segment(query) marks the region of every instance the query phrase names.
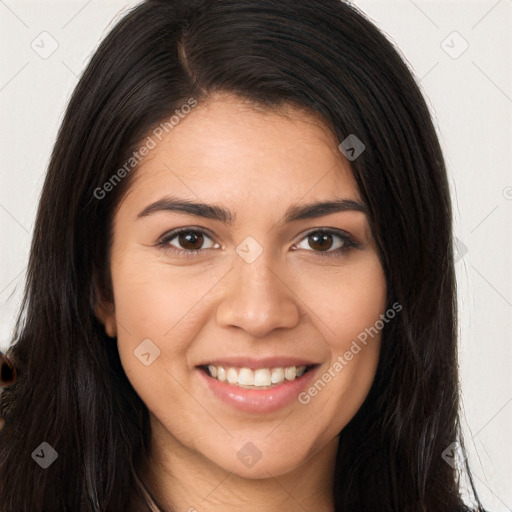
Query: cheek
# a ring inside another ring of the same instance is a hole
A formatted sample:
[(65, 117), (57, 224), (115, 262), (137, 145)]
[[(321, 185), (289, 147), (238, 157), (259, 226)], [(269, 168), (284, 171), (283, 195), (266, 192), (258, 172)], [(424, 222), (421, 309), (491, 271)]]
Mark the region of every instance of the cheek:
[(324, 335), (327, 343), (333, 351), (342, 351), (347, 350), (353, 340), (375, 324), (385, 312), (386, 302), (386, 283), (382, 268), (376, 255), (372, 253), (362, 257), (352, 265), (342, 266), (328, 270), (321, 269), (311, 272), (303, 272), (299, 274), (297, 294), (311, 311), (319, 329)]
[[(201, 324), (202, 298), (206, 289), (190, 285), (192, 278), (184, 267), (171, 267), (158, 258), (133, 250), (128, 256), (118, 259), (112, 270), (116, 319), (118, 330), (117, 342), (120, 359), (126, 375), (136, 392), (152, 414), (165, 419), (166, 424), (172, 424), (174, 433), (186, 435), (186, 425), (190, 425), (200, 413), (183, 390), (183, 386), (187, 387), (187, 351)], [(180, 421), (173, 423), (169, 403), (173, 404), (172, 410), (180, 410)], [(212, 287), (211, 277), (204, 276), (206, 286)]]
[(134, 251), (129, 257), (119, 262), (112, 272), (114, 287), (116, 318), (117, 322), (134, 341), (153, 337), (174, 350), (179, 349), (181, 337), (177, 333), (189, 332), (199, 327), (198, 316), (208, 302), (208, 290), (213, 289), (222, 276), (220, 269), (212, 270), (207, 268), (195, 269), (184, 266), (169, 266), (163, 259)]
[[(311, 410), (311, 414), (331, 419), (327, 424), (328, 435), (336, 435), (351, 420), (364, 401), (373, 382), (379, 359), (381, 333), (383, 325), (381, 318), (386, 312), (386, 282), (380, 263), (375, 255), (357, 265), (332, 271), (328, 277), (316, 275), (316, 287), (311, 287), (312, 277), (308, 277), (303, 289), (310, 308), (315, 313), (317, 329), (322, 332), (329, 351), (329, 361), (322, 365), (310, 387), (299, 398), (300, 403)], [(311, 293), (315, 288), (319, 293)]]
[(159, 399), (163, 392), (179, 402), (183, 399), (182, 385), (188, 385), (189, 373), (188, 361), (190, 348), (206, 321), (210, 310), (211, 295), (207, 292), (214, 288), (222, 277), (222, 269), (194, 268), (183, 266), (171, 266), (162, 259), (140, 251), (132, 250), (128, 257), (119, 258), (112, 270), (117, 328), (118, 350), (123, 368), (129, 380), (143, 401), (155, 411), (163, 405)]

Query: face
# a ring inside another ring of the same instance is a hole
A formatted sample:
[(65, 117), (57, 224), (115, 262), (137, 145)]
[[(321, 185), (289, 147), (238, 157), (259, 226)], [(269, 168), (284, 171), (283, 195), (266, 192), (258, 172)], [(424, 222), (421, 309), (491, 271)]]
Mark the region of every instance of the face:
[(338, 142), (321, 122), (296, 110), (264, 111), (230, 95), (218, 95), (194, 108), (145, 158), (115, 216), (111, 260), (114, 305), (101, 317), (110, 336), (117, 336), (118, 349), (126, 375), (150, 412), (153, 440), (162, 451), (249, 478), (290, 473), (314, 458), (335, 450), (337, 436), (361, 406), (373, 381), (378, 360), (380, 332), (360, 343), (361, 333), (376, 324), (385, 310), (386, 284), (366, 214), (347, 160), (338, 149)]

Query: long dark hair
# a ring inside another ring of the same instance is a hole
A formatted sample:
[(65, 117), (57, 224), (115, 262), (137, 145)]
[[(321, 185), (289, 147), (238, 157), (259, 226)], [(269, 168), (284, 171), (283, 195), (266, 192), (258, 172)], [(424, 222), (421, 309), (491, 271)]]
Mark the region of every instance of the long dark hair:
[[(384, 327), (379, 365), (371, 391), (355, 417), (340, 434), (334, 489), (336, 511), (467, 511), (458, 490), (459, 471), (444, 460), (442, 453), (455, 442), (462, 443), (458, 417), (457, 326), (450, 198), (443, 156), (425, 101), (410, 71), (385, 36), (352, 5), (337, 0), (148, 0), (130, 11), (102, 42), (74, 91), (56, 141), (38, 209), (23, 303), (8, 354), (17, 368), (18, 381), (2, 393), (0, 414), (7, 421), (0, 435), (0, 507), (3, 512), (34, 511), (125, 511), (135, 504), (148, 511), (147, 496), (153, 497), (136, 471), (147, 460), (151, 436), (148, 411), (125, 376), (115, 344), (93, 313), (99, 299), (113, 300), (108, 263), (113, 214), (137, 171), (125, 169), (122, 180), (111, 180), (153, 129), (191, 99), (200, 102), (216, 91), (228, 92), (273, 109), (289, 104), (320, 116), (341, 142), (353, 133), (365, 144), (365, 151), (351, 164), (362, 198), (369, 207), (370, 221), (387, 281), (389, 302), (402, 304), (401, 315)], [(45, 470), (36, 463), (32, 453), (45, 441), (59, 454), (57, 460)], [(466, 463), (464, 469), (470, 480), (478, 509), (482, 510)]]

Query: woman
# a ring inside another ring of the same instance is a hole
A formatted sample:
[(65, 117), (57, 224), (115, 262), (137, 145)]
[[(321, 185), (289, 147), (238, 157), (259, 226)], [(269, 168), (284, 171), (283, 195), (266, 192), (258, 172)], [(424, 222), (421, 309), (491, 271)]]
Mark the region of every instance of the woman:
[(192, 510), (426, 511), (467, 511), (458, 491), (458, 470), (465, 469), (447, 462), (444, 452), (462, 441), (459, 428), (456, 347), (456, 305), (449, 192), (443, 158), (427, 108), (414, 79), (392, 45), (354, 6), (339, 1), (147, 0), (124, 17), (101, 44), (74, 92), (56, 143), (39, 206), (24, 301), (9, 354), (19, 375), (15, 386), (3, 392), (1, 411), (6, 421), (0, 440), (0, 500), (3, 512), (26, 510), (65, 511)]

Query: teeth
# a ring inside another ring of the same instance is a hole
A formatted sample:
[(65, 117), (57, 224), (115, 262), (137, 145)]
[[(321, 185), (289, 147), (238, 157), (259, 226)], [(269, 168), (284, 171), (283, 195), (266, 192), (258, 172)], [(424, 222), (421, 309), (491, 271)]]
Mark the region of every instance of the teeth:
[(296, 375), (296, 367), (292, 366), (294, 367), (287, 367), (284, 372), (286, 380), (291, 381), (295, 379)]
[(272, 369), (264, 368), (253, 370), (249, 368), (225, 368), (221, 366), (208, 365), (207, 369), (210, 376), (222, 382), (227, 382), (232, 385), (238, 385), (242, 387), (257, 388), (267, 388), (276, 385), (281, 384), (286, 381), (292, 381), (302, 376), (306, 371), (306, 366), (277, 367)]
[(271, 375), (269, 369), (264, 368), (266, 369), (257, 369), (254, 373), (254, 386), (266, 387), (271, 385)]
[(271, 376), (271, 383), (274, 384), (284, 382), (285, 376), (284, 371), (282, 367), (278, 367), (280, 368), (276, 368), (272, 369)]
[(238, 384), (247, 386), (251, 386), (254, 385), (254, 380), (255, 380), (253, 371), (250, 369), (246, 368), (242, 368), (239, 373), (238, 378)]
[(227, 380), (229, 383), (230, 384), (236, 384), (238, 380), (238, 376), (237, 371), (235, 368), (229, 368), (227, 372)]

